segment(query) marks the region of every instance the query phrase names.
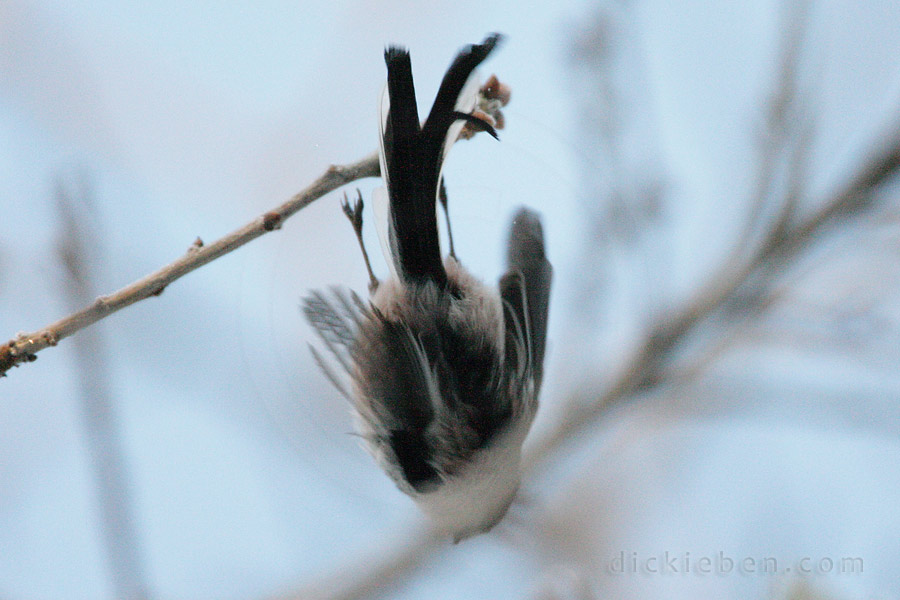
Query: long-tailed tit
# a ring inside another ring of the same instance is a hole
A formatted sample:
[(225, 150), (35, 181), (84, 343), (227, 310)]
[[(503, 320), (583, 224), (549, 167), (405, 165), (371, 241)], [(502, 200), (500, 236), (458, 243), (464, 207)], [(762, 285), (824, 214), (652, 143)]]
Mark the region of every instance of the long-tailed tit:
[[(351, 401), (359, 431), (373, 457), (403, 492), (409, 494), (440, 529), (459, 540), (490, 529), (504, 516), (519, 486), (521, 447), (536, 413), (541, 383), (552, 269), (545, 256), (542, 226), (536, 213), (522, 207), (513, 218), (508, 244), (507, 269), (496, 290), (484, 285), (463, 268), (452, 252), (442, 260), (436, 211), (438, 200), (447, 208), (441, 170), (449, 147), (458, 139), (481, 129), (497, 137), (493, 127), (502, 117), (496, 109), (508, 99), (508, 91), (493, 78), (478, 94), (466, 82), (501, 39), (495, 34), (460, 51), (444, 77), (427, 119), (420, 125), (408, 50), (391, 45), (385, 52), (387, 84), (382, 102), (381, 167), (387, 190), (376, 194), (376, 221), (393, 275), (379, 284), (369, 266), (371, 299), (367, 305), (355, 295), (314, 293), (303, 302), (306, 317), (349, 377), (350, 389), (313, 348), (313, 355), (331, 380)], [(345, 201), (344, 208), (361, 242), (362, 198), (352, 207)]]

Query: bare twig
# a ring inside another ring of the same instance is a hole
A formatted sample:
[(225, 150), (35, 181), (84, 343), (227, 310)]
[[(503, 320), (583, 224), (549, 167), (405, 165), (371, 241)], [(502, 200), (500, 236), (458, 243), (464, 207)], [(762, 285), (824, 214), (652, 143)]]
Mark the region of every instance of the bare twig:
[(357, 162), (342, 166), (332, 166), (309, 186), (279, 206), (211, 244), (205, 245), (196, 242), (182, 257), (112, 294), (99, 297), (87, 307), (37, 331), (19, 334), (16, 338), (0, 346), (0, 377), (13, 367), (36, 359), (36, 353), (50, 346), (55, 346), (59, 341), (129, 305), (152, 296), (157, 296), (171, 283), (198, 268), (281, 226), (284, 221), (319, 198), (345, 184), (364, 177), (375, 177), (379, 175), (379, 164), (377, 155), (373, 154)]

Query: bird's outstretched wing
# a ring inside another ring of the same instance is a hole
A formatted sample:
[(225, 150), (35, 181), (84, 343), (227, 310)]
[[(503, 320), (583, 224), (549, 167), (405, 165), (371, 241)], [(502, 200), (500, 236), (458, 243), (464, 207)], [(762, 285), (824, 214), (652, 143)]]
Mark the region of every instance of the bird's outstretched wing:
[(302, 301), (302, 310), (307, 320), (343, 371), (343, 375), (336, 373), (327, 360), (310, 344), (310, 349), (316, 362), (334, 386), (347, 398), (351, 397), (346, 386), (349, 377), (354, 376), (353, 354), (361, 319), (368, 318), (370, 308), (354, 293), (348, 294), (342, 290), (336, 288), (331, 290), (330, 297), (321, 291), (314, 291)]
[[(376, 453), (389, 452), (394, 456), (383, 466), (403, 489), (422, 491), (435, 483), (437, 475), (433, 453), (437, 447), (432, 438), (436, 414), (445, 411), (422, 340), (404, 323), (386, 320), (377, 309), (365, 304), (356, 294), (333, 288), (330, 294), (315, 291), (302, 301), (304, 315), (334, 359), (329, 361), (310, 345), (314, 358), (329, 380), (352, 404), (364, 423), (361, 433)], [(357, 390), (348, 390), (347, 383), (352, 383)], [(340, 366), (340, 371), (331, 367), (335, 362)]]

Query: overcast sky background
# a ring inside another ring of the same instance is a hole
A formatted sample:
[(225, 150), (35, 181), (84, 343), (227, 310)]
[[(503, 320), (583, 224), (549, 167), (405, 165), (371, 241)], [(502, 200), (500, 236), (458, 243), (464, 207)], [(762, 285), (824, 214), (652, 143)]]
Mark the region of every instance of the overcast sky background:
[[(458, 255), (487, 282), (500, 277), (508, 216), (523, 202), (543, 213), (550, 257), (556, 267), (546, 387), (538, 431), (551, 422), (566, 391), (597, 374), (635, 324), (628, 290), (639, 285), (625, 260), (605, 284), (604, 314), (585, 316), (583, 259), (590, 251), (590, 215), (595, 215), (596, 141), (583, 116), (592, 99), (573, 47), (598, 16), (594, 2), (495, 3), (255, 2), (252, 7), (216, 2), (11, 2), (0, 6), (0, 336), (39, 328), (69, 312), (56, 245), (60, 228), (53, 190), (87, 178), (93, 191), (86, 221), (98, 232), (97, 293), (108, 293), (177, 258), (198, 236), (209, 243), (291, 196), (333, 163), (353, 162), (377, 148), (376, 104), (384, 81), (383, 46), (396, 42), (410, 47), (422, 112), (457, 48), (498, 30), (509, 37), (481, 71), (495, 72), (514, 90), (500, 144), (485, 136), (455, 147), (446, 171)], [(151, 594), (160, 598), (258, 598), (312, 579), (418, 526), (420, 516), (354, 441), (346, 408), (310, 359), (298, 302), (307, 291), (337, 284), (364, 291), (367, 279), (352, 235), (333, 193), (270, 234), (100, 323), (134, 492), (140, 546)], [(885, 349), (853, 358), (812, 348), (754, 345), (732, 354), (695, 392), (716, 402), (700, 409), (681, 397), (687, 417), (659, 417), (652, 403), (621, 415), (576, 454), (566, 478), (526, 485), (527, 506), (519, 523), (454, 548), (400, 592), (405, 598), (528, 597), (550, 581), (597, 577), (573, 568), (584, 548), (561, 541), (559, 532), (582, 528), (598, 561), (626, 552), (797, 558), (863, 556), (865, 575), (817, 577), (815, 584), (843, 599), (900, 597), (900, 532), (899, 347), (891, 337), (878, 339)], [(628, 155), (665, 176), (669, 240), (660, 262), (662, 300), (680, 297), (716, 264), (734, 233), (751, 188), (763, 104), (772, 86), (782, 15), (777, 2), (656, 1), (611, 10), (637, 66), (627, 114), (643, 116)], [(96, 498), (81, 420), (73, 345), (68, 340), (0, 381), (0, 598), (111, 598), (113, 593), (98, 531)], [(818, 119), (809, 196), (825, 194), (849, 174), (900, 108), (900, 5), (888, 0), (861, 3), (835, 0), (814, 7), (802, 77)], [(602, 598), (762, 598), (790, 577), (624, 577), (600, 577)], [(809, 298), (855, 297), (860, 268), (848, 260), (843, 273), (809, 283)], [(875, 268), (865, 280), (891, 301), (882, 313), (897, 331), (897, 281)], [(378, 271), (385, 271), (371, 227), (366, 236)], [(375, 180), (358, 183), (367, 199)], [(739, 418), (717, 417), (740, 405)]]

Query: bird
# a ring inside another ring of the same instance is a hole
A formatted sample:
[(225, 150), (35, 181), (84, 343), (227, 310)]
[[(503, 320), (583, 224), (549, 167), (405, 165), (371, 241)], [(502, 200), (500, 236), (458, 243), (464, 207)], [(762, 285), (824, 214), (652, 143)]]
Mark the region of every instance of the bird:
[(362, 194), (351, 207), (345, 195), (342, 205), (357, 234), (370, 277), (370, 300), (338, 290), (312, 292), (303, 302), (304, 315), (342, 369), (338, 374), (311, 344), (312, 355), (334, 385), (349, 399), (358, 435), (379, 466), (423, 510), (439, 533), (451, 536), (454, 542), (488, 531), (504, 517), (520, 486), (522, 446), (537, 412), (543, 373), (552, 267), (546, 256), (542, 223), (536, 211), (522, 207), (513, 216), (507, 242), (506, 270), (495, 287), (486, 285), (465, 269), (453, 251), (442, 257), (437, 215), (438, 202), (448, 209), (442, 171), (447, 152), (457, 139), (482, 130), (496, 138), (500, 105), (509, 99), (509, 91), (492, 76), (490, 84), (479, 89), (472, 74), (502, 40), (499, 34), (489, 34), (481, 43), (462, 47), (445, 74), (427, 118), (420, 124), (408, 49), (389, 45), (384, 54), (388, 77), (381, 103), (379, 158), (385, 187), (375, 191), (376, 226), (392, 273), (381, 282), (373, 274), (362, 239)]

